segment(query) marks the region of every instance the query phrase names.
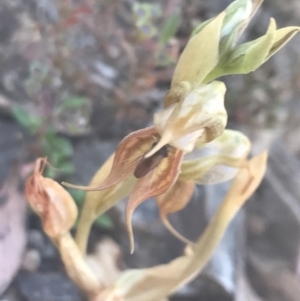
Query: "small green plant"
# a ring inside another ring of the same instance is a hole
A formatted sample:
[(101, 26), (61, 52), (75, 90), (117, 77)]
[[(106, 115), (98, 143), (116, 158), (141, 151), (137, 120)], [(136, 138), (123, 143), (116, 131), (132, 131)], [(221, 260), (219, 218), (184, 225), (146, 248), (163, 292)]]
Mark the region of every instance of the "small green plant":
[(15, 119), (27, 130), (33, 135), (37, 138), (37, 143), (39, 148), (42, 155), (46, 156), (53, 165), (54, 166), (59, 166), (59, 169), (49, 169), (46, 174), (50, 177), (57, 177), (57, 175), (71, 175), (74, 171), (74, 166), (71, 161), (73, 153), (73, 148), (72, 144), (69, 139), (58, 135), (53, 128), (47, 126), (47, 124), (43, 118), (34, 114), (30, 113), (21, 106), (16, 106), (12, 108), (12, 113)]
[[(176, 62), (177, 57), (172, 56), (168, 50), (168, 44), (170, 40), (174, 37), (178, 30), (181, 23), (181, 16), (179, 10), (174, 12), (165, 18), (164, 19), (162, 6), (148, 2), (139, 3), (141, 2), (135, 2), (133, 6), (133, 10), (135, 23), (139, 33), (139, 38), (143, 40), (147, 40), (152, 38), (155, 45), (154, 57), (155, 61), (155, 65), (161, 67), (170, 65)], [(159, 28), (158, 23), (162, 23)]]
[(12, 110), (12, 114), (16, 121), (27, 130), (32, 134), (36, 134), (41, 127), (43, 123), (43, 119), (35, 114), (31, 114), (25, 109), (21, 106), (13, 106)]
[[(25, 89), (30, 99), (26, 106), (16, 105), (12, 107), (12, 115), (30, 134), (35, 136), (40, 155), (47, 156), (49, 160), (53, 165), (59, 167), (59, 169), (50, 169), (46, 172), (49, 177), (53, 177), (70, 175), (74, 172), (74, 166), (71, 161), (73, 153), (73, 147), (70, 139), (65, 136), (59, 134), (59, 132), (69, 135), (75, 135), (83, 133), (88, 130), (88, 122), (91, 111), (91, 106), (90, 101), (87, 97), (69, 96), (62, 88), (62, 82), (59, 71), (51, 67), (50, 63), (42, 60), (36, 60), (31, 63), (29, 67), (29, 74), (28, 78), (24, 84)], [(47, 99), (50, 94), (52, 99)], [(61, 94), (57, 93), (57, 90), (61, 92)]]

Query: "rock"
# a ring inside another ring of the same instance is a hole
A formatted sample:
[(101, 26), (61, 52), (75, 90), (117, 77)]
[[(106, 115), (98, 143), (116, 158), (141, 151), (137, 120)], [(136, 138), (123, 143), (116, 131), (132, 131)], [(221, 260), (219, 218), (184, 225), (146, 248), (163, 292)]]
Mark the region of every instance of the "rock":
[(89, 137), (83, 138), (76, 140), (74, 147), (74, 153), (73, 160), (75, 167), (75, 173), (72, 179), (73, 183), (77, 183), (85, 185), (88, 184), (91, 179), (96, 172), (110, 155), (114, 152), (119, 140), (101, 140), (94, 136)]
[[(40, 257), (40, 261), (39, 270), (46, 271), (55, 271), (61, 267), (62, 265), (59, 254), (56, 248), (53, 243), (42, 231), (40, 219), (37, 215), (32, 214), (30, 218), (31, 223), (29, 226), (30, 228), (28, 236), (28, 247), (27, 245), (28, 250), (34, 250), (38, 252)], [(30, 256), (30, 261), (32, 258)]]
[(22, 272), (18, 275), (16, 284), (24, 300), (29, 301), (82, 301), (83, 299), (80, 293), (75, 284), (71, 282), (67, 276), (58, 272), (38, 273)]
[(2, 118), (0, 121), (0, 133), (1, 131), (0, 140), (0, 167), (1, 165), (0, 174), (0, 183), (3, 184), (13, 164), (18, 162), (17, 161), (25, 156), (26, 150), (24, 146), (26, 142), (29, 138), (27, 133), (17, 124), (11, 120)]
[(0, 197), (1, 201), (0, 206), (0, 295), (4, 292), (9, 285), (21, 265), (23, 253), (26, 245), (25, 218), (26, 206), (24, 196), (17, 191), (18, 181), (15, 174), (14, 177), (10, 177), (5, 183), (0, 191)]
[(14, 285), (12, 285), (12, 286), (8, 288), (6, 292), (2, 295), (0, 295), (0, 300), (3, 301), (23, 301), (17, 291)]
[(45, 241), (43, 234), (38, 230), (34, 229), (30, 229), (28, 233), (28, 246), (30, 247), (38, 250), (41, 251), (44, 245)]
[[(237, 215), (230, 224), (225, 233), (219, 245), (215, 251), (207, 267), (203, 273), (208, 276), (222, 287), (228, 296), (234, 296), (237, 289), (236, 281), (238, 277), (239, 265), (243, 263), (244, 259), (242, 255), (244, 252), (243, 248), (245, 242), (243, 238), (244, 236), (244, 213), (242, 209)], [(232, 182), (225, 182), (217, 185), (205, 187), (206, 195), (206, 209), (207, 215), (211, 218), (221, 203)]]
[(26, 251), (24, 256), (22, 265), (22, 269), (28, 271), (33, 272), (37, 271), (39, 267), (41, 262), (41, 258), (40, 254), (37, 250), (33, 249), (30, 249)]
[(109, 237), (105, 237), (99, 241), (95, 247), (93, 253), (87, 256), (86, 261), (93, 273), (96, 275), (98, 282), (102, 284), (107, 287), (112, 285), (116, 282), (119, 277), (121, 273), (120, 265), (122, 265), (121, 256), (121, 251), (118, 245)]

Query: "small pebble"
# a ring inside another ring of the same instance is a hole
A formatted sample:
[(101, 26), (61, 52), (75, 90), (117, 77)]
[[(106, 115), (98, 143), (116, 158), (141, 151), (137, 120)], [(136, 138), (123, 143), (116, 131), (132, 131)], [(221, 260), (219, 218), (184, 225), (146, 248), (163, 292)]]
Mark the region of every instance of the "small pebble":
[(31, 249), (27, 250), (24, 256), (22, 264), (22, 269), (28, 271), (33, 272), (37, 271), (41, 263), (41, 256), (39, 252), (35, 249)]

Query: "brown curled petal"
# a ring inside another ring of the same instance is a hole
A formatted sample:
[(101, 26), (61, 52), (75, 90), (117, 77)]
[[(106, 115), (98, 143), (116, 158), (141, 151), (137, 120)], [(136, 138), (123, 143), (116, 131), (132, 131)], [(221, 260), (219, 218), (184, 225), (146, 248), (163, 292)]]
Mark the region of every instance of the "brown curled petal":
[(177, 180), (175, 184), (166, 192), (162, 194), (157, 197), (157, 203), (159, 207), (160, 214), (164, 215), (168, 215), (168, 214), (177, 212), (181, 210), (188, 204), (193, 193), (194, 187), (194, 182), (192, 181), (187, 181)]
[(176, 230), (174, 228), (170, 223), (168, 219), (168, 214), (177, 212), (183, 209), (189, 202), (192, 196), (194, 188), (194, 181), (185, 181), (177, 180), (176, 182), (167, 192), (156, 197), (156, 199), (159, 209), (161, 220), (168, 230), (176, 237), (180, 240), (187, 244), (193, 243), (187, 239), (183, 236)]
[(25, 195), (30, 205), (35, 212), (40, 216), (44, 215), (47, 209), (47, 204), (49, 203), (49, 199), (44, 189), (43, 183), (44, 179), (45, 178), (41, 175), (47, 163), (47, 159), (45, 158), (38, 158), (36, 161), (33, 173), (27, 180), (25, 186)]
[(117, 148), (114, 159), (112, 167), (110, 172), (106, 179), (97, 185), (93, 186), (79, 186), (68, 183), (63, 183), (65, 186), (77, 189), (89, 191), (95, 191), (104, 189), (112, 186), (123, 181), (131, 175), (134, 171), (137, 165), (146, 152), (150, 150), (153, 144), (158, 138), (158, 133), (154, 127), (149, 127), (132, 133), (125, 137), (120, 143)]
[(35, 184), (39, 181), (38, 180), (36, 176), (32, 175), (27, 179), (25, 187), (25, 196), (33, 210), (39, 215), (40, 215), (44, 212), (45, 208), (45, 202), (46, 204), (45, 198), (45, 194), (42, 193), (42, 191), (38, 190)]
[(180, 171), (180, 167), (183, 155), (182, 151), (172, 148), (168, 152), (168, 157), (163, 158), (158, 166), (142, 178), (138, 180), (132, 192), (126, 208), (126, 225), (130, 241), (131, 251), (132, 254), (134, 250), (134, 241), (132, 228), (131, 221), (132, 215), (136, 207), (140, 204), (147, 199), (161, 194), (167, 191), (175, 182), (178, 177)]

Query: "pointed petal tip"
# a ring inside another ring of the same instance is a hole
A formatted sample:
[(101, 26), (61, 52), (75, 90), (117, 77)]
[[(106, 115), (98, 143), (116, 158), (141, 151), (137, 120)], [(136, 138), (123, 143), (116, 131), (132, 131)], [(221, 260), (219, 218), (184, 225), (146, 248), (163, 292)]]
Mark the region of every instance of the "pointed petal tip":
[(132, 226), (131, 220), (132, 218), (132, 211), (127, 208), (126, 217), (126, 224), (127, 232), (129, 240), (130, 248), (130, 254), (133, 254), (134, 252), (134, 236)]
[(82, 186), (73, 184), (66, 182), (61, 182), (62, 185), (69, 188), (81, 190), (86, 191), (92, 191), (101, 190), (106, 188), (108, 187), (94, 186)]
[(86, 186), (82, 186), (76, 185), (66, 182), (61, 182), (62, 185), (69, 188), (78, 189), (84, 189), (88, 187)]
[(194, 242), (193, 242), (186, 238), (177, 231), (171, 224), (166, 215), (161, 215), (161, 220), (164, 225), (170, 232), (172, 234), (177, 238), (184, 243), (188, 245), (194, 245)]
[(127, 230), (128, 230), (129, 239), (130, 247), (130, 254), (132, 255), (134, 252), (134, 238), (132, 228), (130, 225), (130, 233), (128, 228)]
[(256, 166), (259, 167), (265, 171), (267, 164), (268, 156), (268, 152), (269, 151), (265, 150), (263, 152), (256, 156), (251, 159), (252, 165), (251, 163), (250, 168), (254, 169)]

